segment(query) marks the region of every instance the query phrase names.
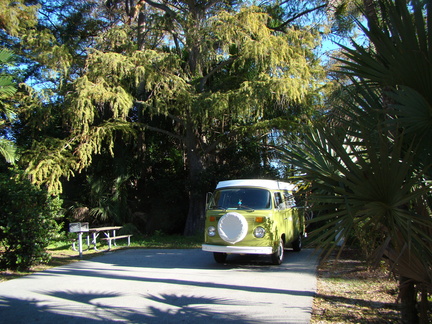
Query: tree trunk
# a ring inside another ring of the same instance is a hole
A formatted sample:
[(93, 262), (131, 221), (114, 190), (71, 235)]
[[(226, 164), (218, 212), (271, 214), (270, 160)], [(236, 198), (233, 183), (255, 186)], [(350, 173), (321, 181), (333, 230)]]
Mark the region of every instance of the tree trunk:
[[(189, 208), (183, 235), (194, 235), (203, 230), (204, 226), (205, 212), (205, 195), (202, 176), (204, 169), (203, 160), (204, 158), (200, 143), (200, 134), (197, 126), (194, 122), (194, 118), (188, 113), (185, 126), (186, 134), (186, 139), (187, 161), (189, 176)], [(189, 55), (188, 62), (190, 72), (192, 76), (203, 75), (201, 63), (202, 57), (201, 43), (202, 39), (201, 31), (203, 26), (199, 25), (204, 21), (206, 6), (199, 4), (195, 0), (188, 3), (191, 24), (187, 30), (186, 47)]]
[(363, 0), (364, 10), (365, 8), (365, 14), (367, 18), (368, 22), (368, 26), (370, 30), (372, 28), (374, 27), (374, 23), (377, 24), (378, 24), (378, 16), (376, 10), (375, 4), (375, 0)]
[[(138, 24), (137, 33), (138, 33), (137, 37), (138, 49), (140, 50), (144, 50), (145, 40), (145, 36), (146, 28), (145, 17), (146, 19), (144, 12), (140, 12), (138, 15)], [(144, 8), (145, 10), (145, 5)]]
[(205, 214), (205, 192), (203, 192), (203, 180), (202, 178), (204, 170), (201, 151), (198, 142), (200, 141), (197, 137), (196, 131), (192, 122), (188, 122), (186, 128), (186, 142), (185, 144), (187, 152), (187, 158), (189, 194), (189, 208), (183, 235), (193, 235), (198, 233), (199, 230), (203, 231)]
[[(203, 168), (201, 163), (194, 163), (188, 159), (189, 173), (189, 208), (184, 230), (184, 235), (189, 236), (194, 235), (203, 230), (204, 226), (205, 214), (205, 193), (202, 189), (201, 176), (203, 172)], [(199, 157), (197, 155), (193, 158), (199, 161)]]
[(401, 311), (402, 323), (407, 324), (418, 324), (419, 320), (417, 308), (417, 298), (416, 289), (413, 281), (409, 278), (404, 277), (400, 277), (399, 286), (401, 302)]
[(198, 232), (203, 232), (205, 215), (205, 194), (195, 193), (191, 192), (189, 200), (189, 208), (185, 226), (184, 231), (184, 236), (190, 236), (200, 233)]
[(429, 322), (428, 313), (429, 304), (428, 297), (428, 291), (427, 286), (423, 284), (421, 288), (420, 289), (421, 293), (420, 312), (420, 324), (427, 324), (431, 322)]

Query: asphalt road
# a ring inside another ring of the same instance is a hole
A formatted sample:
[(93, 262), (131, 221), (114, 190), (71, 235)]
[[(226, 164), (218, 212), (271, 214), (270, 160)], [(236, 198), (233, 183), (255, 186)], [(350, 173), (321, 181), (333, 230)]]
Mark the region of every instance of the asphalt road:
[(120, 322), (127, 323), (283, 323), (309, 323), (311, 314), (313, 296), (316, 290), (316, 267), (317, 257), (309, 250), (304, 250), (298, 253), (286, 250), (284, 262), (281, 266), (270, 265), (269, 257), (253, 256), (229, 256), (226, 264), (218, 264), (214, 262), (212, 254), (198, 249), (184, 250), (129, 249), (108, 253), (99, 257), (51, 269), (24, 277), (0, 283), (0, 323), (75, 323), (79, 324)]

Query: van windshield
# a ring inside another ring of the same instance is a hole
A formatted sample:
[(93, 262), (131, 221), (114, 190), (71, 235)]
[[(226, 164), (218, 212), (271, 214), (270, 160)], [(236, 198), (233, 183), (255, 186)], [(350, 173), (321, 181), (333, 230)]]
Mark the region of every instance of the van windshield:
[(269, 191), (264, 189), (254, 188), (228, 188), (217, 190), (214, 194), (214, 199), (209, 207), (215, 209), (219, 208), (226, 209), (239, 209), (243, 208), (248, 209), (269, 209), (271, 206), (271, 195)]

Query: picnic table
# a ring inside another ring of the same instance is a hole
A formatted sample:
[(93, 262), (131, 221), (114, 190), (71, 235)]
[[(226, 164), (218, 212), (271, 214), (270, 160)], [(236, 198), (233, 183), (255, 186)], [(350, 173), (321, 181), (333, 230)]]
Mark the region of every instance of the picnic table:
[[(74, 232), (78, 234), (77, 240), (73, 239), (72, 243), (72, 247), (74, 250), (79, 252), (79, 256), (82, 257), (82, 238), (84, 234), (87, 234), (86, 240), (87, 242), (87, 248), (90, 249), (92, 244), (95, 251), (100, 251), (97, 247), (97, 241), (101, 233), (103, 234), (103, 237), (100, 237), (100, 240), (104, 240), (108, 242), (108, 249), (103, 251), (108, 251), (111, 249), (112, 245), (116, 246), (116, 239), (128, 238), (128, 247), (130, 244), (130, 240), (131, 234), (117, 236), (115, 232), (123, 227), (121, 226), (109, 226), (90, 228), (88, 227), (88, 223), (71, 223), (69, 227), (70, 232)], [(78, 240), (78, 251), (75, 245)]]

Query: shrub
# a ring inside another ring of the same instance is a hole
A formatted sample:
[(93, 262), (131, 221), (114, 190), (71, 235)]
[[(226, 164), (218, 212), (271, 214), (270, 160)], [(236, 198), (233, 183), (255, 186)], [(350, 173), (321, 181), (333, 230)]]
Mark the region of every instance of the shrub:
[(59, 213), (61, 209), (61, 199), (49, 196), (46, 191), (39, 189), (31, 184), (28, 180), (19, 180), (15, 171), (9, 171), (0, 175), (0, 268), (4, 269), (25, 270), (35, 264), (47, 262), (50, 260), (50, 255), (45, 251), (51, 239), (56, 233), (57, 225), (55, 218)]

